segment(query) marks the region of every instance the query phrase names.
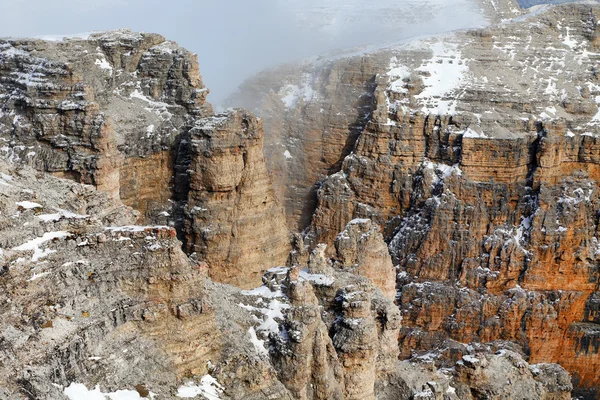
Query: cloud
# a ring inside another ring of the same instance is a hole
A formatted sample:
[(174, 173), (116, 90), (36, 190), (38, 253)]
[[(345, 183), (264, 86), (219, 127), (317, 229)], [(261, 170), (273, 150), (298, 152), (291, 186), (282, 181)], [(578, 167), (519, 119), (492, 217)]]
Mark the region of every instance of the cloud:
[(246, 78), (264, 68), (283, 62), (289, 62), (341, 48), (392, 42), (410, 37), (481, 25), (483, 18), (473, 0), (214, 0), (79, 0), (12, 0), (5, 2), (0, 17), (0, 36), (34, 36), (64, 34), (121, 28), (158, 33), (197, 53), (205, 83), (211, 90), (210, 100), (216, 104), (225, 99)]

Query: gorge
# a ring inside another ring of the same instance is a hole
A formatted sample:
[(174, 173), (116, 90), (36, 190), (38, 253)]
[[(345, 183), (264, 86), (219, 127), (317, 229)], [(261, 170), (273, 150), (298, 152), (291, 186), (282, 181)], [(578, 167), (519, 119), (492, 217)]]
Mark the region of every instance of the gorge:
[(481, 2), (492, 25), (274, 67), (250, 79), (228, 100), (234, 108), (216, 112), (208, 101), (196, 55), (157, 34), (118, 30), (56, 40), (0, 38), (0, 372), (0, 399), (151, 398), (268, 399), (600, 399), (600, 246), (599, 241), (600, 87), (598, 81), (600, 7), (595, 2), (521, 8), (511, 0)]

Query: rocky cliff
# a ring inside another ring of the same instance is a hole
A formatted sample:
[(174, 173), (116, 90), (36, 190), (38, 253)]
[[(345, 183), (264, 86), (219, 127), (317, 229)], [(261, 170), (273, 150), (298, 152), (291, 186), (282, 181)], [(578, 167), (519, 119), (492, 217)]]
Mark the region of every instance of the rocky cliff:
[(289, 250), (289, 240), (283, 212), (275, 196), (266, 166), (262, 145), (263, 133), (261, 121), (250, 114), (240, 111), (229, 111), (222, 114), (198, 120), (189, 132), (190, 156), (191, 164), (185, 169), (190, 176), (190, 189), (185, 211), (187, 215), (185, 229), (186, 241), (189, 251), (203, 255), (203, 259), (211, 266), (209, 274), (212, 279), (246, 288), (256, 286), (261, 280), (263, 271), (273, 266), (285, 263)]
[[(50, 42), (41, 40), (13, 39), (0, 41), (0, 97), (2, 104), (0, 115), (0, 139), (4, 156), (14, 162), (33, 166), (39, 170), (94, 186), (139, 211), (139, 222), (155, 222), (176, 227), (189, 252), (196, 252), (199, 260), (209, 261), (211, 277), (222, 281), (254, 286), (260, 283), (261, 272), (271, 266), (286, 263), (288, 238), (281, 206), (271, 193), (271, 179), (266, 171), (262, 147), (262, 127), (254, 116), (233, 113), (229, 124), (226, 116), (212, 117), (212, 107), (205, 101), (208, 91), (202, 84), (196, 56), (159, 35), (129, 32), (123, 30)], [(221, 121), (215, 136), (208, 131), (211, 121)], [(230, 224), (216, 228), (211, 222), (227, 219)], [(196, 168), (201, 170), (191, 178), (188, 170)], [(261, 221), (264, 230), (256, 230), (255, 221)], [(249, 133), (246, 126), (252, 125)]]
[[(436, 400), (446, 393), (455, 400), (454, 392), (476, 387), (504, 393), (528, 393), (522, 388), (488, 386), (479, 376), (505, 373), (508, 379), (519, 377), (539, 394), (549, 393), (569, 399), (569, 375), (558, 366), (530, 366), (517, 355), (486, 355), (497, 364), (466, 365), (459, 374), (447, 376), (423, 365), (397, 361), (400, 311), (366, 276), (357, 276), (330, 265), (323, 252), (316, 251), (307, 258), (298, 253), (294, 268), (275, 268), (265, 274), (265, 285), (250, 291), (214, 283), (207, 278), (208, 266), (203, 262), (193, 262), (182, 252), (173, 227), (134, 225), (138, 213), (97, 189), (0, 161), (0, 254), (1, 316), (0, 344), (0, 399), (160, 398), (259, 399), (346, 398), (412, 399), (415, 395)], [(385, 272), (386, 267), (371, 274)]]
[[(598, 386), (598, 293), (595, 155), (596, 105), (595, 62), (597, 7), (574, 5), (502, 21), (522, 12), (503, 2), (490, 28), (441, 36), (370, 53), (338, 57), (270, 74), (284, 85), (265, 92), (262, 120), (241, 109), (213, 115), (194, 55), (157, 35), (117, 31), (55, 41), (8, 39), (0, 41), (0, 153), (0, 372), (0, 399), (79, 399), (85, 397), (248, 399), (570, 399), (573, 388), (591, 398)], [(246, 86), (264, 91), (263, 83)]]
[[(1, 222), (0, 239), (2, 269), (0, 273), (2, 333), (0, 399), (72, 399), (82, 395), (92, 396), (96, 385), (107, 395), (115, 395), (120, 390), (131, 398), (152, 397), (173, 398), (192, 389), (200, 393), (220, 387), (204, 382), (213, 374), (236, 374), (238, 369), (246, 369), (244, 377), (255, 383), (229, 383), (228, 392), (235, 398), (260, 398), (270, 391), (278, 398), (284, 398), (287, 390), (276, 380), (274, 370), (257, 356), (245, 331), (222, 320), (225, 310), (237, 306), (215, 301), (211, 294), (219, 290), (207, 278), (207, 263), (192, 262), (182, 251), (174, 229), (166, 226), (135, 226), (137, 212), (93, 188), (38, 173), (28, 168), (0, 164), (2, 191), (0, 197)], [(236, 321), (243, 324), (251, 320), (250, 315), (239, 308)], [(229, 348), (235, 342), (235, 352)]]
[[(559, 362), (571, 373), (582, 394), (599, 389), (596, 308), (599, 276), (597, 252), (597, 180), (598, 92), (596, 68), (598, 53), (597, 23), (600, 10), (594, 5), (575, 4), (537, 8), (532, 12), (483, 29), (453, 33), (363, 53), (319, 60), (302, 66), (272, 71), (245, 84), (243, 99), (257, 92), (265, 120), (267, 143), (280, 143), (272, 154), (282, 154), (271, 165), (284, 181), (288, 222), (292, 228), (308, 228), (304, 240), (311, 249), (321, 243), (328, 244), (327, 256), (338, 259), (334, 246), (347, 223), (357, 218), (370, 219), (380, 225), (397, 271), (398, 302), (404, 319), (399, 342), (402, 359), (433, 354), (439, 367), (453, 365), (470, 343), (515, 343), (530, 362)], [(314, 187), (314, 202), (299, 209), (294, 191)], [(330, 173), (325, 179), (313, 179)]]

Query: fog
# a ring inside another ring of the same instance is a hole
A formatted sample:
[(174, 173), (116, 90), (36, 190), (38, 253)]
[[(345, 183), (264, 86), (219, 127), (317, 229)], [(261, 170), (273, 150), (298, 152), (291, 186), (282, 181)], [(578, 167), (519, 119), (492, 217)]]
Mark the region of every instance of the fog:
[(0, 0), (0, 36), (28, 36), (59, 35), (122, 28), (159, 33), (198, 54), (201, 70), (206, 86), (211, 89), (210, 101), (218, 105), (248, 77), (264, 68), (281, 63), (294, 61), (334, 50), (399, 41), (412, 37), (483, 25), (485, 21), (473, 0), (194, 0)]

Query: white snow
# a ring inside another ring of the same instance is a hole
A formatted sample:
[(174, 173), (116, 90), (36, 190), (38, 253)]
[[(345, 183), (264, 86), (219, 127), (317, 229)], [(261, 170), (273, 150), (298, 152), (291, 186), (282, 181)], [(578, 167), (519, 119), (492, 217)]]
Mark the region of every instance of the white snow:
[(16, 56), (26, 56), (30, 54), (20, 49), (15, 48), (11, 46), (9, 48), (0, 52), (3, 56), (13, 58)]
[(435, 394), (433, 393), (431, 389), (427, 388), (427, 389), (418, 392), (414, 394), (413, 398), (416, 399), (429, 399), (434, 398)]
[(357, 224), (361, 224), (370, 222), (372, 220), (365, 218), (356, 218), (352, 220), (347, 224), (349, 224), (353, 225)]
[(95, 63), (100, 69), (107, 70), (109, 71), (109, 75), (112, 76), (113, 72), (113, 69), (109, 62), (104, 58), (100, 59), (96, 59)]
[(480, 360), (476, 357), (469, 355), (465, 355), (461, 358), (466, 361), (475, 364), (473, 363), (478, 363)]
[(84, 384), (74, 382), (64, 389), (63, 393), (71, 400), (108, 400), (106, 399), (115, 400), (142, 400), (142, 399), (138, 392), (134, 390), (118, 390), (114, 392), (106, 393), (101, 392), (100, 387), (97, 385), (93, 390), (89, 390)]
[(162, 248), (162, 247), (159, 243), (155, 243), (155, 244), (148, 246), (146, 246), (147, 249), (151, 251), (156, 251)]
[(304, 102), (308, 102), (312, 100), (316, 97), (316, 93), (313, 89), (310, 82), (311, 78), (309, 74), (304, 74), (302, 81), (299, 86), (294, 84), (290, 84), (286, 85), (280, 89), (279, 94), (281, 97), (281, 99), (287, 109), (294, 107), (301, 98)]
[(74, 219), (82, 219), (90, 217), (86, 215), (77, 214), (67, 210), (58, 209), (59, 213), (45, 214), (35, 216), (45, 222), (56, 221), (60, 220), (61, 218)]
[(330, 278), (325, 275), (321, 274), (312, 274), (308, 272), (305, 269), (300, 271), (300, 279), (303, 279), (308, 281), (317, 285), (326, 286), (330, 286), (334, 283), (334, 279)]
[(128, 226), (108, 227), (104, 229), (113, 232), (142, 232), (146, 230), (147, 229), (167, 229), (170, 227), (166, 226), (145, 226), (132, 225)]
[(455, 114), (456, 108), (457, 91), (466, 79), (465, 73), (469, 70), (456, 44), (443, 41), (438, 41), (430, 46), (432, 53), (432, 58), (419, 68), (419, 71), (429, 74), (429, 76), (423, 76), (423, 80), (425, 88), (421, 93), (415, 96), (423, 106), (422, 111), (426, 113), (432, 113), (440, 115), (445, 114)]
[(146, 102), (149, 106), (145, 108), (146, 111), (157, 114), (164, 120), (169, 120), (172, 116), (172, 114), (168, 112), (169, 104), (162, 102), (156, 101), (150, 98), (143, 94), (141, 90), (141, 82), (137, 82), (135, 90), (130, 94), (130, 98), (134, 99), (135, 98)]
[(264, 340), (259, 339), (256, 334), (255, 328), (254, 327), (250, 327), (248, 331), (250, 336), (251, 343), (252, 343), (257, 353), (263, 355), (268, 355), (268, 352), (264, 345)]
[(291, 159), (292, 157), (290, 152), (288, 151), (290, 150), (286, 150), (284, 153), (284, 157), (287, 159)]
[(46, 214), (38, 215), (37, 217), (43, 221), (46, 222), (54, 221), (58, 221), (61, 217), (61, 214), (59, 213), (55, 213), (53, 214)]
[(454, 174), (458, 176), (462, 176), (462, 171), (460, 168), (459, 163), (451, 166), (441, 163), (435, 163), (429, 160), (424, 162), (424, 167), (431, 169), (438, 172), (434, 178), (432, 185), (434, 186), (438, 184), (442, 180)]
[(146, 137), (148, 137), (148, 138), (152, 136), (155, 130), (155, 125), (151, 124), (152, 125), (147, 126), (146, 131)]
[(174, 42), (170, 41), (166, 41), (162, 43), (161, 43), (150, 48), (149, 50), (152, 51), (158, 52), (164, 54), (173, 54), (173, 53), (177, 48), (177, 44)]
[(470, 128), (466, 128), (463, 133), (463, 138), (475, 138), (486, 139), (489, 137), (482, 132), (480, 133)]
[(42, 40), (60, 42), (65, 40), (63, 39), (73, 39), (88, 40), (89, 38), (94, 32), (86, 32), (82, 33), (75, 34), (59, 35), (46, 35), (35, 37)]
[(249, 311), (255, 311), (260, 313), (263, 317), (261, 324), (255, 329), (260, 332), (265, 332), (279, 333), (279, 323), (275, 319), (284, 320), (283, 310), (290, 308), (288, 304), (282, 302), (275, 298), (273, 298), (269, 303), (268, 308), (260, 308), (243, 304), (237, 304), (241, 307)]
[(42, 273), (37, 273), (32, 276), (28, 281), (34, 281), (49, 274), (51, 272), (44, 272)]
[(60, 239), (65, 238), (71, 236), (71, 234), (67, 232), (61, 231), (56, 232), (48, 232), (44, 233), (42, 237), (35, 238), (17, 247), (13, 248), (13, 250), (20, 251), (34, 251), (31, 261), (35, 262), (36, 261), (47, 256), (56, 251), (48, 249), (43, 250), (39, 247), (46, 243), (55, 239)]
[(43, 208), (43, 206), (37, 203), (29, 201), (23, 201), (19, 202), (16, 202), (15, 204), (27, 210), (30, 209), (39, 208)]
[(217, 380), (210, 375), (206, 375), (201, 378), (200, 385), (196, 385), (191, 381), (184, 385), (178, 388), (177, 397), (184, 398), (193, 398), (199, 395), (203, 396), (209, 400), (220, 400), (220, 395), (223, 391), (223, 387), (219, 384)]
[(570, 48), (572, 50), (578, 45), (577, 41), (573, 39), (570, 35), (570, 32), (571, 28), (567, 27), (566, 28), (566, 36), (564, 40), (563, 39), (563, 44), (564, 44)]
[(281, 291), (272, 292), (269, 288), (263, 285), (257, 288), (250, 290), (244, 290), (240, 292), (244, 295), (253, 296), (258, 296), (264, 298), (271, 298), (282, 297), (283, 295)]
[[(11, 75), (15, 76), (17, 81), (22, 84), (29, 87), (37, 87), (41, 85), (46, 82), (45, 78), (43, 73), (37, 72), (43, 65), (45, 61), (41, 61), (39, 65), (32, 70), (34, 71), (26, 72), (11, 72)], [(16, 116), (14, 121), (13, 119), (13, 123), (17, 123), (19, 119)]]
[(403, 65), (399, 64), (397, 57), (391, 57), (388, 74), (390, 83), (389, 82), (388, 90), (398, 93), (408, 93), (408, 89), (404, 88), (404, 80), (410, 77), (410, 72), (409, 68)]

